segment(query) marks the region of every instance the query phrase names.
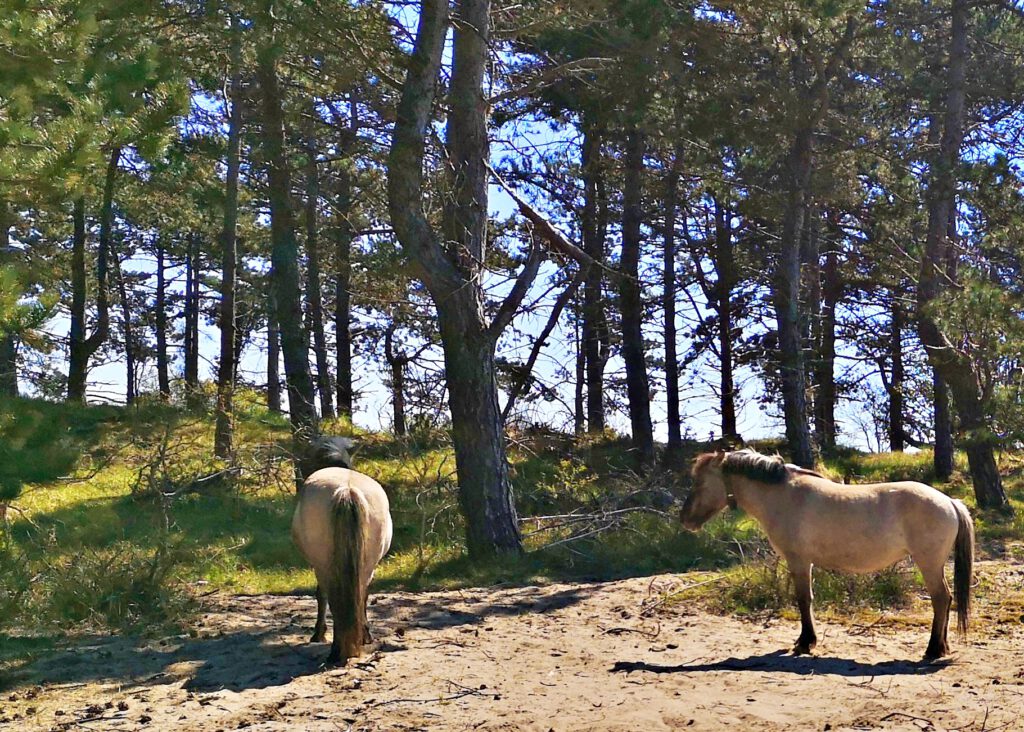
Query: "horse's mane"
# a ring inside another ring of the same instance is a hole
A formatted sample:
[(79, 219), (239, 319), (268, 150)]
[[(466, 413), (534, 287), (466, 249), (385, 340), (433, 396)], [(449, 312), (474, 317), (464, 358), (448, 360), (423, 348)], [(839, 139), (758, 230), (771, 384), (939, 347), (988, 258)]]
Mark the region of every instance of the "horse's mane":
[(316, 469), (331, 467), (351, 468), (351, 457), (349, 451), (356, 443), (350, 438), (320, 435), (312, 440), (309, 447), (311, 457)]
[(776, 484), (784, 482), (788, 476), (788, 469), (784, 460), (779, 455), (767, 456), (750, 449), (744, 449), (728, 453), (724, 457), (721, 465), (723, 473), (741, 475), (750, 479), (772, 484)]
[(718, 452), (701, 454), (694, 460), (692, 474), (694, 478), (710, 464), (718, 462), (723, 473), (738, 475), (769, 484), (779, 484), (785, 482), (790, 473), (825, 478), (818, 472), (785, 462), (780, 455), (767, 456), (748, 448), (726, 453)]

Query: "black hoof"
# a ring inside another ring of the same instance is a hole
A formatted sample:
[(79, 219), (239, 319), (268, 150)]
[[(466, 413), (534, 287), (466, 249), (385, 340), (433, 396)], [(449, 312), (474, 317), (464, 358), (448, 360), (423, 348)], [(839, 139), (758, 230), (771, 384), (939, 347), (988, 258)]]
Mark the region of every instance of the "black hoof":
[(810, 640), (799, 639), (794, 646), (792, 651), (794, 655), (810, 655), (816, 645), (816, 639)]
[(945, 646), (935, 646), (929, 645), (924, 656), (924, 661), (934, 661), (949, 655), (949, 649)]
[(324, 662), (324, 667), (344, 667), (347, 663), (348, 659), (341, 656), (340, 652), (331, 651)]

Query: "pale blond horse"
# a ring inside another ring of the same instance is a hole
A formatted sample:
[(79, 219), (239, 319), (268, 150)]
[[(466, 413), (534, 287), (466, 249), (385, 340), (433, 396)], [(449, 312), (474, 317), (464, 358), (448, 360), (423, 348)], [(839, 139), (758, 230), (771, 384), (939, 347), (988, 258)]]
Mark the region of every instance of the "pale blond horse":
[(693, 462), (693, 486), (680, 513), (684, 528), (695, 531), (726, 506), (741, 508), (759, 522), (776, 552), (785, 559), (792, 574), (802, 625), (793, 653), (809, 653), (817, 642), (812, 609), (811, 571), (813, 566), (864, 574), (885, 568), (910, 555), (920, 570), (933, 604), (933, 624), (925, 658), (934, 659), (948, 654), (947, 627), (952, 596), (943, 571), (950, 552), (955, 549), (954, 576), (958, 629), (964, 635), (968, 627), (974, 551), (974, 527), (966, 505), (925, 484), (910, 481), (859, 485), (838, 484), (814, 472), (785, 464), (781, 458), (764, 456), (750, 450), (702, 454)]
[(342, 663), (361, 654), (362, 645), (371, 640), (366, 617), (368, 588), (378, 564), (390, 547), (393, 532), (388, 498), (382, 487), (374, 479), (348, 468), (350, 461), (347, 450), (352, 443), (345, 438), (321, 438), (313, 444), (316, 465), (334, 465), (320, 469), (309, 476), (300, 488), (292, 526), (293, 539), (313, 569), (317, 580), (317, 619), (311, 642), (323, 642), (326, 635), (326, 610), (329, 603), (333, 624), (333, 641), (326, 663)]

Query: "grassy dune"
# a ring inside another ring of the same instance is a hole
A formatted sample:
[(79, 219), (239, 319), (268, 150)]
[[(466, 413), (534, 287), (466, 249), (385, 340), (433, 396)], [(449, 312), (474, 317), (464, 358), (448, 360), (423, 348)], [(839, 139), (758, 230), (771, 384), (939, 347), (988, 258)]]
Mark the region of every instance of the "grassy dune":
[[(308, 593), (314, 577), (292, 545), (289, 528), (294, 486), (286, 453), (289, 426), (281, 416), (265, 412), (253, 395), (240, 401), (237, 472), (212, 457), (213, 421), (208, 415), (183, 413), (157, 404), (130, 409), (66, 407), (20, 400), (17, 409), (69, 422), (64, 448), (75, 451), (74, 467), (60, 478), (28, 486), (14, 504), (0, 538), (0, 630), (9, 631), (7, 647), (26, 651), (39, 636), (83, 628), (138, 629), (186, 622), (197, 597), (214, 590), (235, 593)], [(405, 440), (360, 432), (338, 422), (325, 430), (359, 438), (355, 467), (377, 478), (390, 492), (396, 531), (393, 549), (378, 571), (376, 587), (414, 589), (585, 578), (594, 579), (688, 571), (726, 573), (705, 589), (679, 598), (723, 612), (777, 610), (789, 605), (786, 573), (778, 567), (753, 520), (727, 511), (698, 535), (681, 531), (665, 496), (685, 494), (688, 477), (664, 472), (643, 482), (629, 471), (625, 441), (613, 435), (579, 441), (553, 433), (516, 435), (511, 456), (517, 500), (523, 521), (528, 552), (523, 557), (471, 563), (464, 552), (452, 453), (443, 434), (421, 434)], [(816, 595), (821, 607), (898, 605), (916, 583), (913, 573), (898, 571), (858, 580), (817, 572)], [(862, 482), (906, 478), (930, 481), (930, 453), (866, 455), (848, 451), (821, 464), (830, 475)], [(976, 513), (982, 550), (999, 556), (1024, 536), (1024, 455), (1003, 454), (1000, 461), (1017, 514), (1016, 518)], [(941, 488), (974, 506), (966, 478), (960, 472)], [(605, 521), (578, 521), (573, 515), (603, 512)]]

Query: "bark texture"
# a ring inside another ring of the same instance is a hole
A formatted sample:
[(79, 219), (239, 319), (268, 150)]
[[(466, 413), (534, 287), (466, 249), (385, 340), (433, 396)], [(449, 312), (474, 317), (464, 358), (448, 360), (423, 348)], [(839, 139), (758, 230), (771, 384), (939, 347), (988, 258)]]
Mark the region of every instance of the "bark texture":
[(503, 322), (485, 322), (483, 296), (479, 281), (486, 248), (487, 198), (487, 168), (486, 103), (481, 90), (487, 56), (490, 3), (485, 0), (462, 0), (457, 3), (446, 144), (451, 174), (451, 192), (444, 211), (444, 246), (423, 212), (422, 190), (424, 151), (448, 23), (448, 8), (446, 0), (424, 0), (421, 7), (414, 50), (408, 63), (388, 161), (388, 189), (390, 213), (399, 240), (435, 302), (444, 353), (461, 508), (466, 521), (467, 548), (473, 556), (521, 551), (521, 539), (513, 500), (494, 367), (494, 345)]
[(69, 351), (68, 401), (85, 402), (89, 359), (106, 341), (109, 331), (109, 261), (113, 221), (113, 191), (122, 149), (117, 145), (110, 153), (104, 181), (101, 207), (99, 239), (96, 258), (96, 317), (92, 334), (86, 336), (87, 326), (86, 225), (84, 196), (77, 197), (73, 205), (72, 304), (70, 316)]
[(232, 16), (231, 67), (228, 100), (230, 107), (227, 146), (224, 214), (221, 235), (221, 298), (219, 314), (220, 342), (217, 383), (217, 395), (214, 449), (216, 456), (229, 459), (233, 450), (234, 418), (233, 400), (235, 388), (237, 364), (236, 290), (238, 251), (236, 231), (237, 227), (242, 115), (242, 97), (240, 23), (236, 16)]
[[(933, 304), (942, 294), (948, 274), (948, 259), (950, 225), (955, 216), (956, 170), (964, 137), (965, 83), (968, 62), (969, 4), (966, 0), (954, 0), (952, 4), (950, 41), (940, 142), (932, 163), (927, 196), (928, 225), (917, 290), (917, 329), (931, 364), (945, 383), (956, 406), (978, 505), (983, 508), (1010, 509), (995, 461), (993, 431), (983, 389), (972, 367), (969, 355), (959, 350), (944, 334), (934, 317)], [(935, 114), (933, 124), (939, 121)]]
[(287, 386), (289, 413), (298, 455), (303, 451), (303, 445), (316, 431), (317, 420), (313, 382), (309, 366), (308, 337), (303, 320), (300, 276), (294, 214), (292, 209), (290, 172), (285, 147), (285, 124), (283, 114), (283, 97), (278, 78), (276, 50), (264, 48), (258, 56), (257, 77), (261, 91), (262, 115), (262, 145), (268, 169), (268, 194), (271, 218), (271, 287), (273, 291)]
[(627, 135), (625, 155), (625, 174), (623, 196), (622, 246), (619, 284), (622, 336), (622, 357), (624, 362), (633, 449), (639, 466), (643, 467), (651, 463), (654, 457), (653, 432), (650, 410), (650, 394), (642, 331), (643, 314), (642, 287), (639, 277), (639, 263), (641, 254), (642, 188), (643, 160), (645, 148), (644, 135), (634, 128)]

